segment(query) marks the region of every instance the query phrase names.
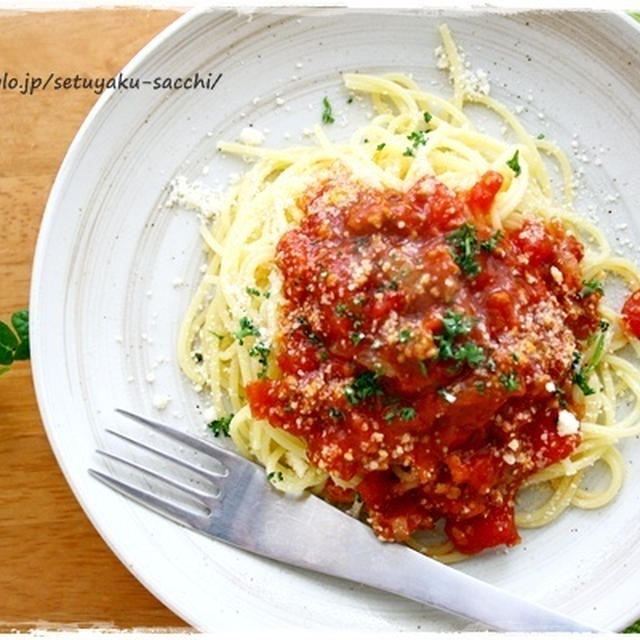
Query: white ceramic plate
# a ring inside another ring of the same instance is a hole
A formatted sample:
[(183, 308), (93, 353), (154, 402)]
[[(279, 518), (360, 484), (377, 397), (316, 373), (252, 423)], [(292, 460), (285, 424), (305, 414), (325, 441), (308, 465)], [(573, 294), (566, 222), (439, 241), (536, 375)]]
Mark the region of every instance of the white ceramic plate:
[[(558, 140), (570, 152), (581, 175), (579, 205), (600, 222), (620, 251), (639, 258), (626, 239), (639, 236), (637, 170), (640, 133), (640, 35), (630, 20), (616, 15), (543, 13), (510, 15), (284, 10), (257, 14), (198, 12), (187, 15), (150, 44), (125, 70), (125, 76), (143, 78), (223, 75), (214, 90), (154, 90), (150, 85), (104, 95), (79, 132), (61, 168), (46, 211), (37, 248), (31, 297), (33, 366), (39, 404), (50, 441), (70, 485), (95, 526), (130, 570), (155, 594), (185, 620), (202, 630), (247, 629), (462, 630), (465, 622), (411, 602), (253, 557), (188, 531), (120, 498), (89, 477), (87, 468), (98, 463), (93, 449), (107, 441), (106, 426), (128, 427), (112, 411), (119, 405), (198, 431), (203, 429), (202, 401), (180, 375), (174, 354), (178, 324), (199, 276), (202, 259), (195, 215), (164, 208), (170, 180), (180, 174), (215, 187), (243, 166), (215, 152), (217, 139), (233, 139), (249, 124), (268, 131), (266, 144), (282, 145), (300, 140), (300, 132), (320, 122), (322, 97), (329, 96), (338, 117), (326, 133), (344, 138), (365, 111), (356, 104), (348, 105), (338, 72), (345, 70), (411, 72), (422, 83), (448, 96), (446, 76), (436, 68), (437, 25), (446, 20), (473, 65), (487, 71), (494, 95), (519, 111), (528, 128)], [(594, 513), (572, 511), (544, 530), (524, 532), (522, 545), (506, 553), (492, 553), (460, 565), (460, 569), (596, 626), (617, 629), (640, 615), (637, 595), (640, 591), (640, 446), (635, 440), (622, 445), (629, 472), (625, 486), (614, 504)], [(161, 415), (152, 407), (155, 394), (173, 398)], [(175, 278), (183, 278), (187, 286), (175, 287)]]

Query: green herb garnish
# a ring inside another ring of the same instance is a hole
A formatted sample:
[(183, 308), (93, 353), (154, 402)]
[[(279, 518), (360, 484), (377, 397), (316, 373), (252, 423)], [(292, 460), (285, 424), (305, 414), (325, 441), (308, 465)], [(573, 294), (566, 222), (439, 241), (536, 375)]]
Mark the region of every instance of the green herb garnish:
[(503, 232), (500, 230), (496, 230), (489, 239), (481, 242), (479, 247), (485, 252), (489, 253), (493, 252), (499, 242), (503, 236)]
[(520, 175), (521, 169), (519, 162), (519, 150), (516, 150), (512, 158), (505, 163), (514, 171), (516, 177)]
[(500, 382), (507, 391), (512, 392), (516, 391), (519, 387), (519, 382), (517, 374), (514, 370), (510, 372), (501, 374), (499, 378)]
[(345, 396), (348, 402), (353, 405), (357, 405), (362, 401), (373, 396), (378, 396), (382, 394), (383, 390), (379, 382), (379, 374), (372, 371), (364, 371), (356, 376), (352, 383), (346, 385), (344, 389)]
[(459, 365), (467, 364), (473, 368), (474, 368), (482, 364), (485, 360), (485, 353), (483, 348), (478, 346), (473, 342), (469, 341), (454, 349), (454, 354), (453, 356)]
[(244, 345), (244, 339), (251, 336), (260, 336), (260, 333), (258, 329), (248, 317), (244, 316), (239, 320), (239, 329), (233, 333), (233, 337), (238, 340), (239, 345)]
[(399, 414), (401, 420), (405, 421), (409, 421), (415, 419), (417, 413), (414, 407), (402, 407)]
[(579, 298), (584, 298), (596, 293), (604, 294), (604, 290), (603, 285), (600, 280), (595, 277), (587, 281), (583, 281), (583, 287), (578, 294)]
[(330, 124), (335, 122), (335, 118), (334, 118), (331, 105), (327, 97), (325, 96), (322, 101), (324, 109), (322, 115), (322, 122), (326, 124)]
[(259, 363), (262, 367), (262, 368), (258, 374), (258, 378), (264, 378), (266, 375), (268, 367), (268, 359), (271, 350), (270, 347), (261, 342), (256, 342), (254, 346), (249, 350), (249, 356), (257, 358)]
[(472, 277), (475, 276), (482, 270), (476, 259), (478, 251), (478, 243), (476, 230), (475, 226), (468, 223), (464, 223), (455, 231), (448, 235), (446, 239), (452, 250), (452, 256), (455, 262), (464, 273)]
[(454, 341), (460, 336), (467, 335), (472, 329), (472, 320), (460, 313), (448, 309), (443, 318), (443, 329), (442, 333), (435, 335), (434, 340), (439, 349), (438, 357), (441, 359), (455, 359)]
[(221, 436), (229, 437), (229, 427), (232, 420), (235, 414), (230, 414), (226, 416), (212, 421), (207, 424), (207, 428), (208, 428), (212, 431), (214, 436), (217, 437)]

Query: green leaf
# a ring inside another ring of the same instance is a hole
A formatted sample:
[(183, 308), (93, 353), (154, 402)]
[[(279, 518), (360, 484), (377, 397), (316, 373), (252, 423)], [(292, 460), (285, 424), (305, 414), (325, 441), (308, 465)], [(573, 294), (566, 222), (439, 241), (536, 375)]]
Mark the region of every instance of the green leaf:
[(15, 350), (18, 344), (18, 340), (8, 325), (0, 321), (0, 365), (8, 365), (12, 364), (15, 358)]
[(0, 376), (4, 375), (6, 373), (10, 370), (10, 367), (8, 366), (4, 366), (0, 367)]
[[(640, 633), (640, 619), (633, 624), (625, 629), (622, 633)], [(635, 18), (639, 20), (640, 20), (640, 17)]]
[(29, 342), (29, 315), (28, 310), (22, 310), (14, 313), (11, 318), (12, 324), (21, 342)]
[(18, 339), (14, 333), (8, 325), (0, 320), (0, 345), (8, 349), (14, 350), (18, 344)]
[(14, 353), (14, 360), (26, 360), (30, 359), (30, 349), (28, 341), (26, 342), (21, 342), (17, 347)]

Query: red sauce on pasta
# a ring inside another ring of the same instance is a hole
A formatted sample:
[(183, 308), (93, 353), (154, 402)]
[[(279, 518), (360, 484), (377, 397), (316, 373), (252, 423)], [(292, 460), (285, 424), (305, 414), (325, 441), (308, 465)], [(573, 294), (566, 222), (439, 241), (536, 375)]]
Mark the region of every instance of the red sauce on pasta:
[(367, 188), (347, 174), (335, 174), (309, 190), (299, 203), (305, 215), (299, 227), (285, 233), (277, 247), (276, 261), (284, 279), (277, 358), (281, 376), (249, 383), (246, 391), (253, 415), (305, 439), (311, 462), (355, 487), (346, 491), (330, 481), (325, 494), (335, 502), (352, 500), (356, 491), (364, 503), (369, 523), (381, 539), (403, 541), (420, 529), (433, 529), (439, 520), (457, 549), (466, 553), (520, 541), (514, 522), (515, 493), (529, 475), (569, 455), (581, 441), (579, 432), (563, 433), (558, 427), (560, 411), (569, 411), (579, 419), (582, 410), (571, 398), (579, 343), (597, 330), (599, 291), (584, 297), (580, 271), (583, 246), (556, 221), (525, 220), (519, 228), (494, 233), (488, 214), (502, 183), (501, 175), (490, 170), (466, 193), (455, 193), (433, 177), (420, 178), (407, 192)]

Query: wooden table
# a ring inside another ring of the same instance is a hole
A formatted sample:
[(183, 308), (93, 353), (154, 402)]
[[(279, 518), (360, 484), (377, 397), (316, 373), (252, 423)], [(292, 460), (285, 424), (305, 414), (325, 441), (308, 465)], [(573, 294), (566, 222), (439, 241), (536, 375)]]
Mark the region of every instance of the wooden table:
[[(56, 462), (43, 429), (34, 394), (29, 363), (21, 362), (0, 379), (0, 631), (41, 627), (58, 629), (68, 625), (105, 628), (151, 627), (188, 629), (186, 624), (157, 601), (118, 560), (95, 531), (69, 489)], [(87, 90), (41, 91), (27, 96), (0, 88), (0, 213), (2, 225), (0, 248), (0, 319), (7, 321), (13, 311), (27, 307), (32, 259), (39, 225), (48, 194), (67, 148), (98, 95)], [(113, 77), (132, 56), (180, 14), (170, 11), (123, 10), (99, 10), (50, 13), (0, 13), (0, 82), (3, 72), (17, 76), (55, 73), (62, 76)]]

